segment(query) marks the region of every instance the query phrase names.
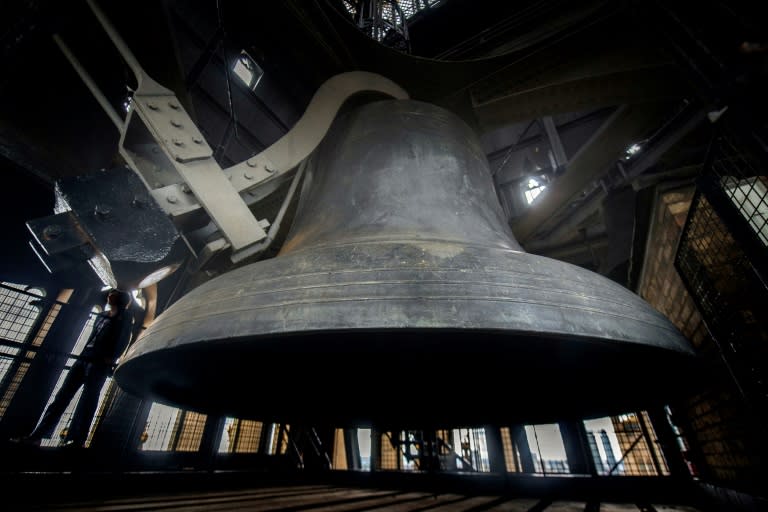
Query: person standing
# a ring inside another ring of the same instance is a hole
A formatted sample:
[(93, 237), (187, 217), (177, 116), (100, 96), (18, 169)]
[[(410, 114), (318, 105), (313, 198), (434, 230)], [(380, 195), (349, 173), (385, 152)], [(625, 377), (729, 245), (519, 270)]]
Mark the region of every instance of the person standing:
[(17, 441), (26, 444), (39, 445), (42, 439), (50, 437), (61, 416), (78, 390), (82, 385), (83, 389), (77, 410), (68, 429), (68, 446), (83, 447), (87, 438), (90, 425), (97, 408), (100, 392), (106, 379), (112, 372), (117, 359), (129, 344), (133, 327), (133, 314), (130, 307), (132, 300), (129, 292), (113, 289), (108, 293), (106, 310), (97, 316), (91, 333), (80, 356), (70, 369), (55, 397), (43, 414), (33, 431)]

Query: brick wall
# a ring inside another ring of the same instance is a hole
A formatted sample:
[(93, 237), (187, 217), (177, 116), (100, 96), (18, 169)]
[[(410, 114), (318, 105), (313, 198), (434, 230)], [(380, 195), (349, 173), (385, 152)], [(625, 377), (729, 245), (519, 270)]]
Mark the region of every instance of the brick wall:
[(650, 230), (643, 271), (637, 292), (659, 311), (668, 317), (698, 350), (706, 366), (706, 383), (699, 392), (683, 403), (675, 404), (676, 419), (690, 445), (692, 462), (704, 480), (722, 483), (735, 488), (752, 487), (760, 464), (755, 458), (755, 451), (750, 445), (750, 421), (741, 401), (740, 396), (723, 364), (716, 346), (693, 299), (688, 292), (674, 265), (677, 246), (694, 194), (694, 186), (663, 191), (658, 194)]

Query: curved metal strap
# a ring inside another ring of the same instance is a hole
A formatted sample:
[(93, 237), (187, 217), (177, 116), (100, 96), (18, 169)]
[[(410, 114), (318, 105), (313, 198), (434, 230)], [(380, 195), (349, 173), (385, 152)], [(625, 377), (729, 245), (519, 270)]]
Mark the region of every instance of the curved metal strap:
[(378, 74), (360, 71), (340, 73), (326, 81), (314, 95), (303, 115), (290, 131), (269, 147), (247, 161), (224, 170), (230, 177), (234, 187), (241, 192), (277, 177), (294, 168), (316, 148), (325, 135), (343, 103), (353, 95), (362, 92), (378, 92), (399, 99), (409, 99), (408, 93), (394, 82)]
[[(265, 150), (244, 162), (228, 168), (223, 171), (236, 191), (241, 194), (246, 203), (253, 204), (268, 195), (292, 175), (292, 170), (316, 148), (325, 135), (339, 110), (345, 101), (355, 94), (362, 92), (377, 92), (399, 99), (409, 99), (408, 93), (394, 82), (378, 74), (360, 71), (353, 71), (336, 75), (326, 81), (315, 93), (303, 115), (290, 131)], [(180, 216), (197, 210), (200, 206), (195, 197), (182, 191), (182, 184), (174, 184), (153, 190), (152, 194), (171, 216)], [(177, 201), (172, 204), (167, 203), (164, 198), (172, 195)]]

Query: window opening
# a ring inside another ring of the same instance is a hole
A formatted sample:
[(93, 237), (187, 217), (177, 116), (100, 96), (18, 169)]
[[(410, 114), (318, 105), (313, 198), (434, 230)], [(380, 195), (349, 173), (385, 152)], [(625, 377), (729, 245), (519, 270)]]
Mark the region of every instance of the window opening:
[(535, 178), (529, 178), (526, 185), (526, 189), (524, 190), (524, 194), (526, 201), (528, 205), (532, 204), (546, 188), (546, 185), (537, 179)]
[(454, 429), (452, 432), (452, 443), (456, 459), (456, 464), (457, 470), (468, 471), (489, 472), (490, 468), (485, 429), (481, 428), (476, 428), (472, 429)]
[(232, 69), (235, 74), (242, 82), (247, 87), (252, 90), (255, 90), (264, 74), (263, 70), (249, 54), (243, 49), (235, 62), (235, 63)]
[(207, 415), (191, 411), (183, 410), (158, 403), (153, 403), (150, 409), (144, 429), (140, 437), (141, 451), (163, 451), (194, 452), (199, 450), (206, 421)]
[(506, 472), (521, 472), (521, 468), (520, 455), (517, 447), (513, 441), (510, 428), (508, 427), (503, 427), (500, 429), (504, 456)]
[(42, 309), (39, 305), (40, 301), (44, 296), (44, 291), (37, 288), (26, 289), (26, 286), (7, 282), (2, 282), (0, 289), (0, 383), (4, 383), (5, 379), (21, 352), (21, 347), (31, 335), (31, 331), (37, 321)]
[(246, 420), (229, 417), (226, 417), (224, 424), (221, 439), (218, 450), (219, 453), (257, 453), (263, 429), (263, 423), (255, 420)]
[(538, 425), (526, 425), (525, 430), (536, 473), (549, 474), (557, 474), (570, 473), (569, 467), (561, 432), (558, 424), (542, 424)]
[(154, 402), (151, 406), (144, 431), (141, 436), (141, 450), (146, 451), (170, 451), (174, 435), (174, 427), (178, 415), (181, 411), (177, 408)]
[(584, 421), (589, 446), (598, 474), (603, 475), (650, 476), (670, 474), (667, 465), (646, 412), (639, 413), (630, 413)]
[(768, 246), (768, 189), (766, 185), (768, 178), (756, 176), (740, 180), (732, 176), (724, 176), (721, 180), (724, 191), (741, 215), (747, 222), (752, 230), (756, 233), (762, 244)]
[(357, 431), (358, 442), (360, 458), (360, 467), (362, 471), (370, 471), (371, 469), (370, 459), (371, 453), (371, 429), (367, 428), (359, 428)]
[[(0, 390), (4, 390), (0, 402), (0, 418), (4, 415), (29, 368), (31, 360), (35, 357), (36, 352), (31, 350), (24, 352), (16, 346), (24, 343), (8, 340), (5, 332), (1, 337), (3, 341), (0, 345)], [(24, 340), (30, 339), (31, 331), (38, 322), (39, 315), (42, 311), (43, 298), (45, 294), (45, 290), (4, 282), (0, 288), (0, 325), (5, 326), (4, 331), (12, 324), (17, 321), (18, 313), (11, 308), (8, 294), (26, 295), (26, 307), (22, 308), (23, 312), (34, 314), (35, 319), (24, 319), (23, 324), (27, 326), (24, 330)], [(45, 318), (42, 322), (30, 344), (33, 347), (39, 347), (45, 339), (62, 306), (71, 296), (73, 289), (65, 289), (60, 292), (56, 302), (49, 308)], [(12, 333), (17, 329), (11, 328)]]

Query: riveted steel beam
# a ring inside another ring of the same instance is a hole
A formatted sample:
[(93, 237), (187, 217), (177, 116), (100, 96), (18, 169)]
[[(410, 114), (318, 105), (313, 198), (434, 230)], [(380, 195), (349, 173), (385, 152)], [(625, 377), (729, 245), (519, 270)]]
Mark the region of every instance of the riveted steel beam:
[[(175, 94), (149, 77), (127, 45), (95, 2), (87, 0), (89, 6), (136, 78), (138, 85), (124, 124), (105, 100), (99, 102), (121, 132), (119, 151), (130, 167), (135, 171), (161, 208), (179, 224), (203, 209), (217, 226), (234, 253), (245, 250), (268, 237), (261, 224), (251, 213), (249, 205), (268, 195), (287, 179), (299, 163), (310, 154), (323, 138), (341, 106), (351, 96), (362, 91), (374, 91), (397, 98), (408, 98), (408, 94), (396, 84), (380, 75), (364, 72), (350, 72), (335, 76), (324, 83), (316, 93), (304, 114), (292, 129), (270, 147), (244, 162), (223, 171), (214, 158), (212, 150)], [(56, 41), (97, 100), (104, 97), (85, 71), (57, 36)]]
[(522, 244), (531, 240), (545, 223), (578, 197), (589, 185), (601, 176), (611, 164), (618, 160), (628, 144), (641, 139), (655, 126), (659, 124), (668, 112), (668, 107), (660, 103), (626, 105), (619, 108), (611, 116), (569, 162), (568, 171), (559, 177), (543, 191), (535, 203), (511, 226), (516, 237)]

